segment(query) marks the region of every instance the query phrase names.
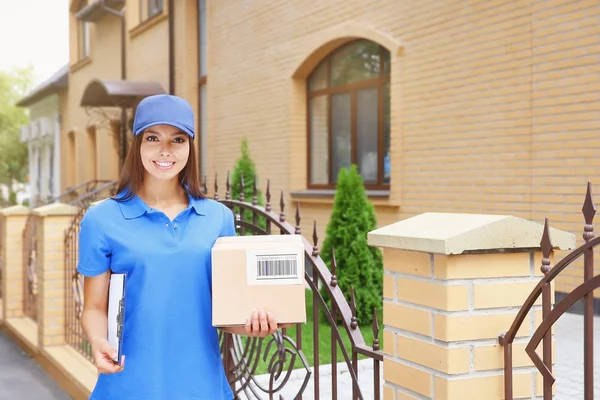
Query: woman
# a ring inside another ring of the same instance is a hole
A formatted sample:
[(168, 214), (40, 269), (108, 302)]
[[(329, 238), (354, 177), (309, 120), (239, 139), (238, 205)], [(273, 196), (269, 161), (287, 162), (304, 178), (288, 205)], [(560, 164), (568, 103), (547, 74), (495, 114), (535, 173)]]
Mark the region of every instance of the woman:
[[(146, 98), (139, 103), (134, 120), (132, 145), (124, 165), (116, 196), (90, 208), (81, 221), (78, 270), (84, 277), (84, 304), (82, 326), (91, 344), (96, 367), (100, 374), (90, 400), (153, 400), (232, 399), (233, 395), (227, 381), (221, 359), (217, 331), (211, 324), (211, 248), (218, 236), (235, 236), (232, 212), (222, 204), (204, 197), (200, 189), (194, 145), (194, 116), (190, 105), (181, 98), (168, 95), (159, 95)], [(111, 361), (118, 356), (107, 340), (107, 300), (111, 272), (128, 274), (128, 280), (123, 339), (123, 358), (119, 366)], [(265, 310), (255, 310), (244, 327), (223, 329), (230, 333), (264, 337), (276, 331), (279, 325)]]

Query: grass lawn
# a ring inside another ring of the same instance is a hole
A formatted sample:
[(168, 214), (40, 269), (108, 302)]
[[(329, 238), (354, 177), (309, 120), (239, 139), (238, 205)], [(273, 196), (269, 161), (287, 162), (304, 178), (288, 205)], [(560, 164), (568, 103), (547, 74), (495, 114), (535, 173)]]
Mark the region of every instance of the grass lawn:
[[(313, 329), (314, 325), (312, 308), (313, 304), (312, 294), (312, 290), (307, 290), (306, 297), (307, 323), (302, 326), (302, 344), (301, 349), (310, 367), (314, 366), (314, 336)], [(331, 358), (332, 340), (330, 323), (320, 321), (318, 330), (319, 334), (318, 343), (320, 365), (331, 363)], [(257, 375), (268, 373), (268, 363), (274, 352), (275, 347), (274, 343), (268, 353), (267, 361), (262, 360), (264, 357), (265, 345), (261, 348), (260, 361), (254, 374)], [(372, 346), (373, 341), (372, 320), (369, 323), (359, 327), (367, 346)], [(339, 328), (341, 338), (349, 358), (351, 360), (352, 356), (351, 349), (352, 351), (351, 342), (344, 327), (341, 324)], [(379, 312), (378, 319), (380, 325), (379, 340), (380, 348), (383, 349), (383, 331), (382, 316)], [(292, 340), (297, 341), (296, 328), (287, 329), (287, 334)], [(337, 348), (337, 362), (345, 361), (338, 343)], [(294, 364), (294, 369), (303, 367), (301, 360), (297, 358)], [(366, 357), (359, 354), (359, 360)], [(286, 369), (290, 361), (286, 361)], [(266, 338), (263, 343), (269, 343)], [(292, 346), (286, 342), (286, 347)]]

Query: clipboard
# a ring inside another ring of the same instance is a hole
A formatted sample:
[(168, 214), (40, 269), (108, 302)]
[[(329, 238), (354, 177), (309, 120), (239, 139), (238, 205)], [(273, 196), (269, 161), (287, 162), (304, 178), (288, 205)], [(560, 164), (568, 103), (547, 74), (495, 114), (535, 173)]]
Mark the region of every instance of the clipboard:
[(110, 279), (109, 287), (108, 310), (108, 329), (107, 338), (110, 345), (117, 350), (117, 358), (112, 360), (115, 364), (120, 365), (122, 357), (122, 347), (124, 320), (125, 305), (127, 278), (127, 274), (116, 274), (112, 273)]

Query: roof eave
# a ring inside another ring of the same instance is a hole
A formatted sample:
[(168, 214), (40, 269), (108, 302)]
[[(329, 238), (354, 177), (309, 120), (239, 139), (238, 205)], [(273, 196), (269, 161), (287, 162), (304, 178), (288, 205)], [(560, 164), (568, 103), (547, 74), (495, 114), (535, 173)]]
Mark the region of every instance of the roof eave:
[(32, 90), (32, 91), (16, 103), (17, 106), (22, 107), (27, 107), (64, 88), (68, 87), (68, 65), (65, 65), (58, 70), (55, 74)]

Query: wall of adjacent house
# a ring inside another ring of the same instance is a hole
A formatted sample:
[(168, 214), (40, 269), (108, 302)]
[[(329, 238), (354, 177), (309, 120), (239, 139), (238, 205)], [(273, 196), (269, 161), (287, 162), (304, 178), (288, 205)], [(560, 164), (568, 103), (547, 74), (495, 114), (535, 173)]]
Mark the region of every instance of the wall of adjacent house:
[(139, 24), (128, 31), (128, 49), (127, 53), (128, 69), (128, 76), (136, 80), (154, 81), (160, 83), (168, 93), (169, 84), (168, 33), (168, 24), (167, 15), (165, 12), (163, 15), (147, 23), (143, 23)]
[[(115, 108), (104, 108), (100, 110), (86, 110), (79, 105), (85, 88), (94, 79), (121, 80), (121, 32), (120, 19), (109, 14), (98, 22), (89, 24), (90, 46), (90, 56), (79, 61), (76, 50), (77, 46), (77, 21), (72, 13), (70, 20), (71, 64), (68, 99), (64, 102), (63, 144), (64, 155), (71, 155), (64, 158), (63, 189), (86, 182), (95, 176), (99, 179), (110, 180), (118, 178), (118, 144), (105, 116), (120, 119), (120, 110)], [(129, 1), (125, 9), (126, 25), (126, 72), (128, 80), (151, 81), (159, 83), (165, 91), (169, 92), (169, 66), (167, 1), (164, 5), (164, 12), (146, 20), (140, 20), (139, 1)], [(196, 4), (194, 0), (175, 3), (176, 14), (188, 20), (188, 25), (177, 24), (176, 82), (180, 82), (188, 76), (189, 69), (197, 66), (195, 41), (196, 23)], [(178, 94), (182, 95), (196, 108), (197, 88), (197, 79), (178, 90)], [(92, 165), (88, 153), (92, 151), (91, 140), (88, 129), (91, 125), (96, 125), (96, 166)]]
[[(158, 82), (168, 94), (170, 90), (169, 70), (169, 56), (168, 5), (165, 1), (163, 13), (145, 21), (141, 21), (139, 17), (139, 2), (128, 2), (127, 16), (128, 20), (129, 38), (127, 55), (128, 63), (128, 74), (132, 79)], [(196, 112), (198, 101), (198, 73), (197, 36), (197, 0), (175, 1), (174, 8), (175, 27), (174, 32), (174, 52), (175, 56), (174, 65), (174, 93), (188, 101)]]
[[(169, 76), (170, 71), (169, 58), (168, 3), (164, 2), (164, 12), (143, 22), (140, 18), (139, 2), (131, 1), (127, 4), (128, 36), (128, 75), (131, 79), (158, 82), (168, 94), (171, 90)], [(187, 0), (174, 2), (174, 18), (175, 22), (174, 33), (174, 93), (188, 101), (195, 112), (196, 126), (198, 126), (198, 64), (197, 41), (197, 0)], [(200, 143), (197, 139), (196, 146)]]
[(77, 110), (69, 109), (69, 89), (68, 87), (59, 91), (59, 106), (61, 115), (60, 134), (60, 151), (61, 155), (60, 160), (60, 193), (64, 192), (66, 188), (74, 184), (74, 179), (77, 169), (77, 160), (75, 157), (75, 150), (70, 148), (69, 130), (71, 129), (68, 124), (70, 120), (70, 115)]
[(31, 105), (29, 109), (30, 119), (32, 121), (43, 117), (54, 118), (59, 112), (59, 98), (58, 94), (52, 94)]
[[(47, 132), (45, 136), (36, 138), (33, 143), (29, 143), (30, 149), (29, 169), (30, 185), (31, 192), (35, 196), (40, 196), (45, 201), (51, 196), (57, 195), (55, 186), (60, 179), (60, 162), (56, 160), (57, 153), (51, 154), (54, 150), (56, 142), (53, 132)], [(41, 118), (45, 118), (51, 121), (53, 130), (54, 130), (56, 121), (60, 114), (60, 98), (58, 93), (54, 93), (31, 105), (29, 109), (30, 117), (30, 121), (36, 121)], [(38, 192), (37, 180), (40, 180), (40, 192)], [(53, 179), (53, 186), (50, 187), (51, 175)], [(42, 165), (38, 170), (38, 161)], [(37, 155), (39, 150), (40, 154), (39, 159)], [(52, 162), (52, 168), (49, 167)]]
[[(198, 67), (199, 63), (198, 48), (198, 0), (186, 0), (182, 1), (176, 1), (174, 5), (174, 18), (175, 22), (174, 33), (174, 45), (175, 59), (174, 66), (175, 94), (182, 97), (188, 101), (193, 109), (195, 114), (196, 124), (196, 138), (195, 142), (196, 146), (200, 145), (200, 135), (198, 103), (199, 80)], [(168, 84), (165, 88), (169, 88)]]
[[(430, 211), (510, 214), (540, 222), (549, 217), (551, 226), (581, 235), (584, 223), (581, 213), (587, 179), (599, 184), (600, 160), (597, 156), (600, 146), (598, 112), (600, 108), (600, 28), (597, 23), (600, 6), (590, 1), (551, 2), (536, 0), (513, 2), (498, 1), (452, 2), (440, 6), (439, 2), (330, 1), (325, 3), (292, 0), (275, 2), (210, 2), (208, 13), (209, 48), (208, 73), (208, 120), (211, 177), (218, 171), (220, 177), (233, 168), (242, 137), (248, 136), (251, 156), (256, 163), (263, 188), (268, 177), (274, 189), (288, 192), (306, 189), (306, 105), (303, 79), (309, 71), (297, 70), (307, 64), (315, 65), (326, 54), (321, 50), (339, 35), (381, 38), (380, 45), (401, 44), (401, 54), (392, 52), (391, 97), (392, 157), (390, 198), (376, 201), (380, 226), (395, 220)], [(330, 212), (331, 198), (287, 197), (302, 202), (303, 231), (309, 234), (315, 217), (323, 231)], [(569, 291), (582, 280), (580, 263), (557, 282), (557, 291)]]
[[(121, 76), (120, 49), (120, 19), (110, 15), (95, 24), (90, 24), (90, 53), (87, 58), (77, 59), (77, 52), (72, 50), (77, 48), (77, 26), (75, 16), (70, 15), (70, 39), (71, 55), (68, 94), (65, 106), (61, 140), (64, 144), (63, 149), (63, 165), (68, 165), (68, 172), (63, 175), (62, 184), (63, 191), (69, 187), (78, 185), (92, 179), (95, 174), (98, 179), (116, 179), (118, 175), (118, 151), (111, 136), (107, 116), (114, 118), (120, 118), (118, 109), (87, 110), (80, 106), (84, 90), (91, 80), (98, 78), (113, 80), (119, 80)], [(96, 125), (96, 157), (98, 161), (94, 172), (94, 167), (89, 161), (90, 139), (87, 128), (92, 125)], [(74, 171), (71, 166), (77, 166)]]

